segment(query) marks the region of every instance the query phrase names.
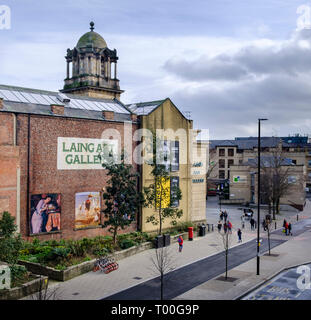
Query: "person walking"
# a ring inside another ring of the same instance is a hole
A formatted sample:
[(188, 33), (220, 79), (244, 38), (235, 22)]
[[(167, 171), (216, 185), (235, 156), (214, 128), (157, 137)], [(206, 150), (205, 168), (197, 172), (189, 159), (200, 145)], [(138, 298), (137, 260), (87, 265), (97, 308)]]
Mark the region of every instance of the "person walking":
[(291, 233), (292, 227), (291, 223), (289, 223), (288, 226), (288, 231), (289, 235), (293, 236), (292, 235), (292, 231)]
[(220, 217), (221, 222), (222, 221), (224, 216), (223, 212), (221, 210)]
[(232, 232), (232, 223), (228, 220), (227, 224), (230, 235)]
[(222, 226), (221, 221), (219, 221), (217, 226), (218, 230), (218, 232), (220, 232), (222, 228)]
[(178, 237), (179, 251), (180, 252), (182, 252), (183, 246), (183, 239), (181, 235)]
[(224, 230), (224, 233), (226, 233), (228, 228), (227, 222), (226, 224), (225, 222), (223, 226)]
[(246, 228), (245, 227), (245, 219), (244, 215), (241, 215), (241, 221), (242, 229)]
[(288, 233), (289, 229), (289, 225), (287, 221), (285, 224), (285, 232), (286, 236), (290, 235)]
[(226, 223), (228, 216), (228, 215), (227, 211), (224, 211), (224, 220)]
[(240, 228), (239, 228), (237, 232), (238, 238), (238, 243), (241, 243), (242, 241), (242, 232)]
[(251, 230), (254, 230), (254, 225), (255, 221), (252, 217), (250, 220)]

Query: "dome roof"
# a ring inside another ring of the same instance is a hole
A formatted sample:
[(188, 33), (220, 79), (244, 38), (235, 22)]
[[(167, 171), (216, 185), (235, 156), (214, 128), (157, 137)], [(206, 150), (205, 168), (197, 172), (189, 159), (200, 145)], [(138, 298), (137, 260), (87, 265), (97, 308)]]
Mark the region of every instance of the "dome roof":
[(94, 23), (92, 22), (90, 23), (91, 27), (91, 31), (83, 35), (79, 40), (76, 47), (78, 48), (91, 47), (100, 48), (100, 49), (108, 47), (106, 42), (101, 35), (93, 31), (94, 29)]

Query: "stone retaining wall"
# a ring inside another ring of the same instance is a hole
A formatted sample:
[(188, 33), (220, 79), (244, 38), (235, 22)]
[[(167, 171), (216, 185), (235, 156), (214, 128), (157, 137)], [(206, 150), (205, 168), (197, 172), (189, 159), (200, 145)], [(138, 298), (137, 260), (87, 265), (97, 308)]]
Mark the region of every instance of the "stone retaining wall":
[[(66, 281), (73, 278), (85, 273), (92, 271), (95, 263), (96, 259), (92, 259), (94, 260), (87, 261), (80, 264), (69, 267), (65, 270), (57, 270), (53, 268), (45, 266), (35, 263), (20, 260), (19, 263), (25, 266), (27, 270), (35, 274), (40, 274), (48, 277), (55, 280), (62, 281)], [(122, 251), (118, 251), (108, 256), (118, 260), (120, 260), (143, 251), (153, 248), (153, 243), (147, 242), (137, 246), (135, 246)]]
[(21, 285), (21, 287), (16, 287), (11, 289), (1, 290), (0, 291), (0, 300), (17, 300), (29, 295), (36, 293), (39, 290), (40, 286), (40, 281), (42, 281), (42, 287), (45, 288), (45, 281), (49, 278), (45, 277), (47, 276), (41, 277), (38, 275), (33, 275), (38, 279), (35, 279), (27, 283)]

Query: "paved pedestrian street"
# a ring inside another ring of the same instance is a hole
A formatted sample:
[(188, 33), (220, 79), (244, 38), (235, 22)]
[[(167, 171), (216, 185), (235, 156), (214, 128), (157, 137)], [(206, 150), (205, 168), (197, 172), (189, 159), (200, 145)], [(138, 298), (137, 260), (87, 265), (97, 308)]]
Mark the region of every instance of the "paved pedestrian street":
[[(224, 274), (225, 262), (224, 249), (222, 239), (216, 230), (208, 233), (203, 237), (197, 237), (192, 241), (185, 241), (182, 253), (178, 253), (178, 244), (174, 243), (168, 248), (173, 264), (173, 271), (167, 276), (164, 293), (166, 299), (191, 300), (236, 299), (278, 274), (282, 269), (297, 265), (311, 262), (311, 253), (309, 249), (309, 244), (311, 240), (311, 216), (310, 203), (309, 200), (303, 213), (308, 218), (295, 221), (296, 215), (292, 215), (293, 236), (285, 236), (280, 228), (271, 233), (271, 256), (266, 255), (268, 248), (268, 241), (266, 233), (261, 230), (262, 243), (261, 248), (261, 272), (259, 276), (256, 275), (256, 244), (257, 230), (247, 230), (243, 232), (243, 241), (240, 245), (236, 234), (237, 228), (233, 223), (233, 229), (228, 260), (229, 268), (228, 276), (235, 279), (232, 283), (218, 280)], [(159, 288), (159, 275), (155, 270), (151, 259), (155, 257), (155, 249), (150, 249), (119, 261), (119, 270), (107, 274), (96, 272), (90, 272), (65, 282), (52, 282), (51, 289), (57, 288), (57, 299), (74, 300), (125, 299), (159, 299), (160, 295)]]
[[(242, 300), (311, 300), (311, 289), (304, 289), (300, 290), (297, 286), (297, 281), (301, 274), (297, 272), (297, 267), (281, 273), (277, 276), (272, 279), (258, 289), (244, 297)], [(311, 264), (307, 264), (306, 266), (310, 271)]]

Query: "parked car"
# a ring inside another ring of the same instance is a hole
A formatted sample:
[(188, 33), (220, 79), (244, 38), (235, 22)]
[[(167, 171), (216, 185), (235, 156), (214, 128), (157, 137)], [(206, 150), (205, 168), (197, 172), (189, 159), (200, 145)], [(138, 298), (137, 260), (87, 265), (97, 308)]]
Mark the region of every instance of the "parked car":
[(253, 216), (254, 213), (252, 209), (250, 208), (245, 208), (243, 209), (244, 215), (245, 217), (249, 219)]
[(211, 190), (208, 190), (207, 195), (210, 196), (216, 196), (217, 195), (217, 191), (213, 189), (209, 189)]

